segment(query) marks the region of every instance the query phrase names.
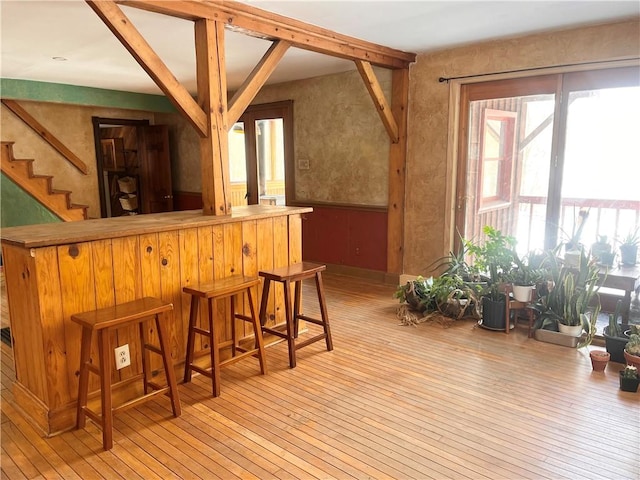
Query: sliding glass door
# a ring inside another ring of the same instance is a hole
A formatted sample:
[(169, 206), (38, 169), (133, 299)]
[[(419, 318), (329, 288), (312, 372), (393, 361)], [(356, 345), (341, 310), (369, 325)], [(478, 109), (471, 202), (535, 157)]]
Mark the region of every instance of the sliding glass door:
[(637, 139), (640, 128), (640, 76), (638, 67), (547, 76), (465, 85), (462, 89), (456, 226), (465, 238), (482, 239), (482, 226), (490, 225), (516, 237), (520, 251), (549, 248), (566, 241), (573, 234), (578, 215), (588, 215), (581, 238), (582, 244), (589, 245), (596, 241), (596, 235), (621, 236), (640, 224), (640, 189), (636, 186), (640, 177), (640, 144)]

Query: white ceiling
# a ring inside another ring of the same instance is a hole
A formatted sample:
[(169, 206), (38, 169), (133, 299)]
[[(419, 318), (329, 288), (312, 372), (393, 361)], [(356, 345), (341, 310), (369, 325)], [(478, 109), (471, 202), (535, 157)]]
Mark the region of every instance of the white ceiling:
[[(287, 1), (256, 0), (247, 2), (255, 6), (348, 35), (409, 52), (420, 53), (485, 40), (595, 23), (601, 23), (640, 15), (639, 1), (395, 1)], [(161, 93), (154, 83), (84, 1), (58, 1), (0, 0), (1, 32), (1, 52), (0, 73), (3, 78), (24, 79), (146, 93)], [(190, 93), (195, 93), (195, 56), (192, 22), (125, 7), (121, 8)], [(353, 62), (292, 48), (286, 54), (268, 83), (276, 83), (354, 69)], [(229, 31), (226, 40), (226, 55), (229, 90), (237, 89), (269, 46), (267, 42)], [(55, 60), (54, 57), (64, 57), (65, 61)], [(637, 38), (628, 40), (639, 43)]]

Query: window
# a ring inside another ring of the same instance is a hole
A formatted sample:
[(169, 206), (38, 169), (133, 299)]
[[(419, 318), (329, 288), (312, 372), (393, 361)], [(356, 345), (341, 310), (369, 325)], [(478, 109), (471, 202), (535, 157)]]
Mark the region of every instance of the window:
[(479, 200), (478, 210), (481, 211), (508, 206), (511, 199), (513, 151), (515, 138), (516, 113), (512, 112), (483, 108), (480, 132), (480, 158), (478, 163), (480, 169), (477, 196)]

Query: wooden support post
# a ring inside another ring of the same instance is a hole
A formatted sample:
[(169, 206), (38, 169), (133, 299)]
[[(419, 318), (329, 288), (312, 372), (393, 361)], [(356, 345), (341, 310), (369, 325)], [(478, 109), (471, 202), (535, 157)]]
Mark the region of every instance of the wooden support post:
[(198, 103), (208, 118), (207, 135), (200, 139), (203, 211), (203, 215), (231, 215), (228, 139), (227, 116), (227, 94), (224, 49), (224, 25), (220, 22), (204, 19), (195, 22), (196, 57), (197, 71)]
[(408, 101), (409, 89), (409, 68), (393, 70), (392, 75), (392, 112), (398, 127), (398, 142), (390, 144), (389, 153), (389, 172), (387, 238), (387, 273), (403, 273), (404, 235), (405, 170), (406, 166)]

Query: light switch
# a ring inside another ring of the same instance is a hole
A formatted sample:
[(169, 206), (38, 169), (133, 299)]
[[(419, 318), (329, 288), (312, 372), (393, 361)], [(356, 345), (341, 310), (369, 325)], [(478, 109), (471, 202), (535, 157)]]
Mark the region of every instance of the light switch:
[(298, 162), (298, 168), (301, 170), (307, 170), (310, 168), (310, 164), (309, 159), (299, 159)]

